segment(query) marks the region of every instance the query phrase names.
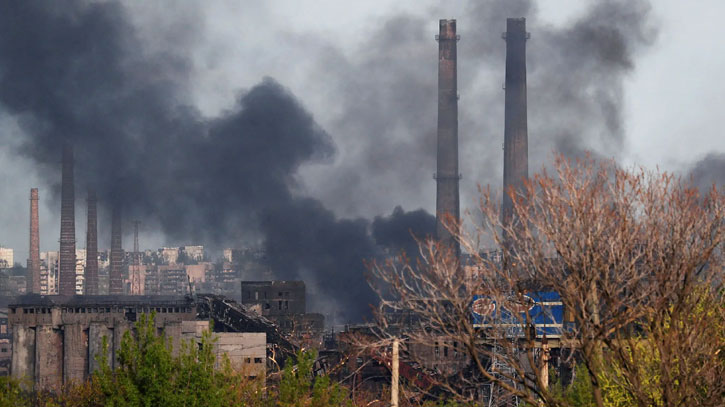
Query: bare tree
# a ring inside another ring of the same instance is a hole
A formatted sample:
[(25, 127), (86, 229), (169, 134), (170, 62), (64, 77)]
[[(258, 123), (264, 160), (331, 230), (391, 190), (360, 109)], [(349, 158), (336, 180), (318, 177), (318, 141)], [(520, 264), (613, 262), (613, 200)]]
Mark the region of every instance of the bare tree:
[[(420, 241), (420, 258), (413, 264), (403, 258), (372, 264), (370, 268), (381, 300), (378, 316), (382, 340), (395, 335), (404, 337), (409, 350), (420, 344), (461, 344), (471, 365), (454, 375), (437, 375), (439, 387), (459, 399), (471, 399), (483, 387), (490, 404), (516, 401), (553, 406), (572, 405), (548, 388), (550, 349), (555, 349), (561, 361), (567, 354), (582, 362), (590, 376), (593, 401), (598, 406), (608, 405), (614, 392), (634, 406), (720, 406), (725, 404), (725, 303), (723, 299), (723, 240), (725, 236), (725, 196), (714, 188), (703, 195), (672, 174), (620, 168), (611, 162), (598, 163), (589, 158), (572, 162), (558, 156), (551, 176), (545, 169), (518, 191), (508, 191), (514, 203), (513, 216), (502, 219), (499, 206), (489, 189), (481, 189), (480, 212), (470, 217), (480, 224), (471, 232), (450, 218), (448, 224), (467, 254), (461, 259), (435, 241)], [(407, 357), (414, 359), (419, 356), (409, 351)], [(408, 316), (403, 324), (400, 315)]]

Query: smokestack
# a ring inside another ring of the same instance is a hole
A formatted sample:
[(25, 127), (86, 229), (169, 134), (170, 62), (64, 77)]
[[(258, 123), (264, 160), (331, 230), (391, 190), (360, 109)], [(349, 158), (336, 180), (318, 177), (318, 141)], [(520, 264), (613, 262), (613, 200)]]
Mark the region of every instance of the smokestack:
[(119, 204), (113, 205), (112, 214), (111, 237), (110, 268), (109, 277), (109, 295), (118, 295), (123, 294), (122, 267), (123, 261), (122, 239), (121, 216), (121, 209)]
[(507, 18), (507, 32), (503, 34), (506, 45), (505, 107), (504, 154), (504, 192), (502, 210), (504, 224), (511, 223), (513, 209), (513, 202), (508, 193), (521, 190), (528, 175), (528, 148), (527, 115), (526, 62), (526, 40), (530, 37), (526, 30), (525, 18)]
[(26, 287), (26, 293), (40, 293), (40, 263), (39, 240), (38, 188), (32, 188), (30, 192), (30, 243), (28, 265)]
[(437, 185), (436, 214), (436, 235), (441, 242), (454, 250), (456, 254), (460, 254), (460, 247), (454, 236), (444, 226), (444, 220), (447, 215), (459, 220), (459, 184), (460, 176), (458, 172), (458, 119), (457, 68), (457, 42), (460, 38), (456, 33), (456, 20), (439, 20), (439, 34), (436, 38), (439, 44), (438, 101), (437, 154), (437, 170), (435, 177)]
[(95, 191), (90, 188), (88, 192), (87, 207), (88, 212), (87, 217), (87, 234), (86, 257), (85, 280), (85, 295), (99, 295), (98, 282), (98, 256), (97, 252), (98, 248), (97, 239), (97, 201)]
[(76, 278), (75, 233), (74, 202), (73, 150), (72, 146), (66, 142), (63, 148), (62, 163), (61, 208), (60, 246), (59, 261), (59, 295), (75, 295)]

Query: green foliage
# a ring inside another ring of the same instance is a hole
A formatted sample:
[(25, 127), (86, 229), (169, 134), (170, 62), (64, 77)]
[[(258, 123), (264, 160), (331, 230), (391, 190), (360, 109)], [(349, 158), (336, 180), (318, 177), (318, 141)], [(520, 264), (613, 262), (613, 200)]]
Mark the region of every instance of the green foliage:
[[(115, 370), (109, 369), (105, 354), (98, 359), (102, 369), (94, 375), (93, 380), (97, 382), (105, 398), (107, 406), (224, 406), (239, 405), (240, 382), (256, 388), (259, 383), (246, 383), (246, 379), (232, 370), (226, 358), (221, 369), (216, 369), (216, 357), (213, 349), (215, 340), (210, 331), (205, 331), (198, 343), (192, 341), (183, 343), (178, 355), (174, 355), (170, 337), (157, 334), (153, 315), (149, 317), (143, 315), (136, 325), (136, 335), (125, 332), (117, 358), (118, 365)], [(108, 348), (104, 340), (104, 349)]]
[[(571, 384), (564, 388), (561, 383), (552, 372), (550, 390), (556, 399), (561, 400), (563, 404), (578, 407), (596, 407), (596, 403), (593, 395), (593, 387), (590, 375), (587, 368), (584, 364), (578, 364), (574, 370), (574, 377)], [(624, 388), (615, 383), (614, 376), (618, 375), (617, 371), (613, 369), (609, 369), (598, 377), (602, 388), (604, 403), (606, 407), (626, 407), (635, 405), (634, 400)]]
[(30, 406), (31, 404), (21, 385), (20, 381), (14, 379), (9, 377), (0, 377), (0, 407), (21, 407)]
[(288, 363), (282, 373), (279, 385), (275, 388), (265, 388), (265, 378), (248, 379), (240, 372), (234, 371), (228, 358), (218, 361), (214, 349), (215, 339), (210, 331), (205, 331), (199, 341), (182, 342), (180, 349), (174, 353), (171, 340), (162, 334), (158, 334), (153, 315), (142, 316), (135, 326), (135, 331), (124, 333), (116, 359), (116, 367), (112, 368), (108, 357), (109, 347), (107, 338), (103, 338), (102, 351), (96, 358), (99, 368), (87, 382), (67, 384), (57, 393), (46, 392), (34, 394), (22, 390), (28, 387), (11, 378), (0, 377), (0, 407), (24, 407), (28, 406), (55, 407), (65, 406), (92, 407), (202, 406), (223, 407), (227, 406), (282, 407), (322, 407), (353, 406), (346, 388), (325, 376), (313, 377), (313, 366), (317, 356), (316, 351), (298, 352), (296, 365)]
[(313, 365), (317, 355), (315, 350), (305, 352), (301, 351), (297, 353), (297, 365), (287, 364), (283, 370), (278, 392), (278, 399), (276, 405), (280, 407), (302, 407), (309, 406), (314, 407), (341, 406), (352, 405), (345, 388), (336, 383), (331, 383), (329, 376), (313, 377)]

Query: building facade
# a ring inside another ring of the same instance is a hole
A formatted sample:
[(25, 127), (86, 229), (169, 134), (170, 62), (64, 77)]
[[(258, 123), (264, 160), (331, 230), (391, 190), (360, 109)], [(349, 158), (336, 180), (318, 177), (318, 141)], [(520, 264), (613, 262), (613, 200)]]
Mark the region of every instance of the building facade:
[(5, 268), (12, 268), (14, 265), (14, 252), (12, 248), (0, 247), (0, 269)]
[(56, 390), (66, 383), (85, 380), (98, 366), (95, 358), (103, 349), (104, 336), (109, 346), (109, 361), (115, 361), (114, 357), (120, 346), (123, 334), (130, 329), (141, 314), (156, 313), (155, 323), (159, 329), (163, 329), (174, 340), (176, 349), (182, 336), (182, 322), (196, 320), (195, 306), (189, 297), (102, 296), (61, 296), (45, 297), (37, 295), (22, 296), (8, 307), (8, 320), (12, 336), (12, 353), (11, 372), (13, 377), (31, 380), (39, 390)]
[(306, 313), (306, 290), (304, 281), (279, 281), (242, 281), (242, 305), (248, 309), (275, 322), (282, 331), (308, 344), (317, 346), (321, 341), (324, 328), (324, 315), (317, 313)]
[(40, 279), (41, 290), (40, 295), (56, 295), (58, 292), (58, 267), (59, 251), (49, 251), (47, 252), (41, 252), (40, 256), (41, 260)]

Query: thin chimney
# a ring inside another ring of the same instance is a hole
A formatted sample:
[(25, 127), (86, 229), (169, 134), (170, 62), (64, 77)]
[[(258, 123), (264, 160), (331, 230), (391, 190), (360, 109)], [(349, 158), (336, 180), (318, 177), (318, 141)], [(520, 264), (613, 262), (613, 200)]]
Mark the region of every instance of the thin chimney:
[(31, 293), (40, 293), (40, 263), (39, 240), (38, 188), (32, 188), (30, 192), (30, 243), (28, 265), (26, 287), (26, 292)]
[(121, 216), (121, 209), (119, 204), (114, 204), (112, 211), (111, 240), (110, 265), (109, 280), (109, 295), (118, 295), (123, 294), (122, 267), (123, 263), (122, 235)]
[(529, 37), (526, 28), (525, 18), (507, 18), (507, 30), (503, 37), (506, 42), (505, 110), (504, 151), (504, 189), (502, 211), (504, 224), (511, 223), (513, 212), (513, 203), (510, 194), (521, 190), (528, 175), (528, 148), (527, 115), (526, 60), (526, 41)]
[(97, 200), (95, 191), (89, 188), (87, 203), (87, 234), (86, 257), (85, 280), (85, 295), (99, 295), (98, 272), (98, 255), (97, 232)]
[(66, 143), (63, 148), (62, 165), (61, 208), (60, 248), (59, 259), (59, 295), (75, 295), (76, 279), (76, 252), (74, 206), (74, 199), (73, 152), (72, 146)]
[(452, 217), (457, 221), (460, 215), (459, 192), (458, 151), (458, 109), (457, 78), (457, 42), (460, 38), (456, 33), (456, 20), (444, 20), (439, 20), (439, 34), (436, 38), (439, 43), (438, 99), (437, 154), (437, 171), (435, 175), (437, 186), (436, 213), (436, 236), (445, 245), (452, 248), (456, 254), (460, 253), (459, 244), (451, 232), (445, 226), (445, 217)]

